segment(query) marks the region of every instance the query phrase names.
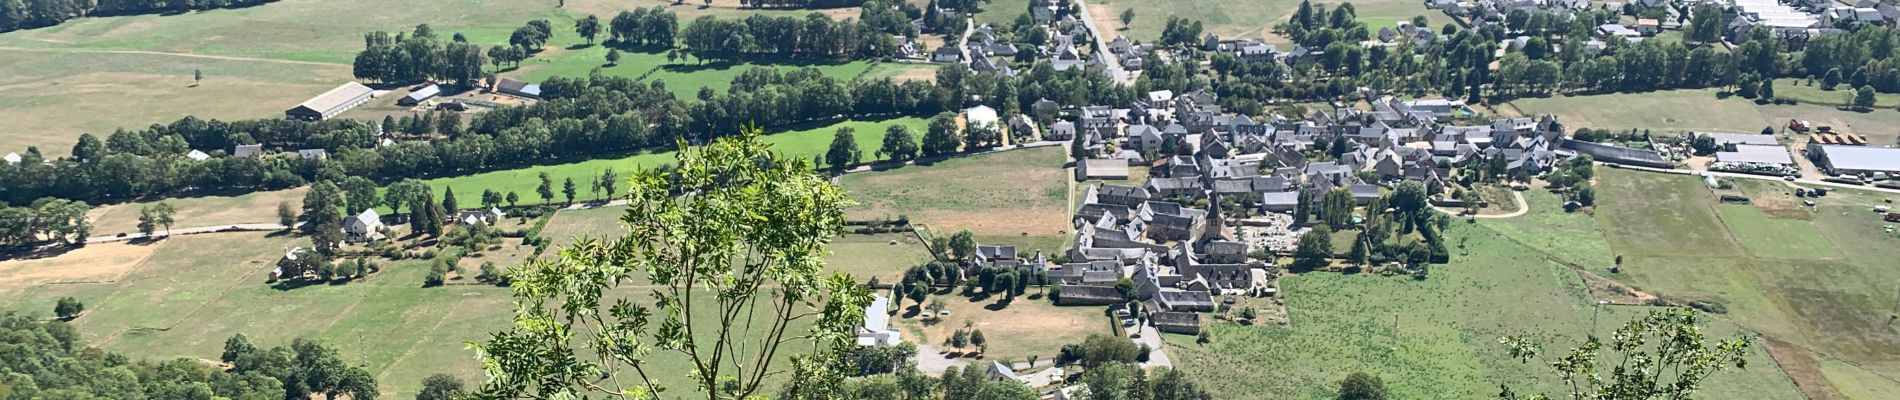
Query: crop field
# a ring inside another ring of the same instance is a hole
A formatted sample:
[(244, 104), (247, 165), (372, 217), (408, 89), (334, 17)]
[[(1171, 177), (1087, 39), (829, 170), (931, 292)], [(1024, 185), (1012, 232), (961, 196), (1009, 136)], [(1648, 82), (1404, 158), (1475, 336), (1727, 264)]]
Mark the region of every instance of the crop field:
[[(1534, 390), (1555, 395), (1559, 380), (1536, 360), (1526, 365), (1509, 359), (1497, 339), (1504, 335), (1528, 336), (1551, 354), (1581, 343), (1592, 324), (1592, 301), (1582, 280), (1571, 269), (1543, 259), (1542, 250), (1525, 246), (1492, 229), (1492, 220), (1473, 224), (1455, 222), (1446, 234), (1454, 241), (1468, 244), (1470, 255), (1455, 255), (1451, 264), (1432, 267), (1429, 279), (1321, 272), (1284, 277), (1280, 282), (1290, 314), (1290, 327), (1254, 326), (1220, 323), (1211, 326), (1211, 344), (1197, 344), (1193, 336), (1168, 334), (1166, 350), (1179, 368), (1197, 371), (1197, 379), (1219, 399), (1336, 398), (1337, 382), (1350, 372), (1363, 371), (1383, 377), (1394, 398), (1483, 398), (1496, 396), (1500, 385), (1509, 385), (1521, 394)], [(1705, 398), (1781, 399), (1800, 396), (1791, 382), (1776, 369), (1763, 350), (1756, 348), (1749, 355), (1749, 369), (1716, 375), (1705, 387)], [(1622, 322), (1639, 316), (1649, 308), (1612, 306), (1602, 308), (1596, 330), (1604, 336)], [(1714, 338), (1737, 335), (1732, 325), (1713, 320), (1706, 325)]]
[(846, 175), (840, 182), (859, 204), (846, 211), (854, 220), (908, 216), (913, 223), (927, 225), (933, 235), (945, 236), (964, 229), (972, 231), (979, 243), (1003, 243), (1019, 245), (1019, 252), (1029, 253), (1037, 249), (1053, 252), (1061, 250), (1066, 241), (1068, 175), (1063, 168), (1065, 150), (1059, 145), (949, 159), (926, 167), (911, 167)]
[[(1900, 255), (1895, 237), (1882, 233), (1882, 220), (1868, 210), (1887, 196), (1844, 191), (1817, 200), (1818, 206), (1807, 216), (1755, 205), (1721, 204), (1693, 177), (1610, 170), (1600, 173), (1598, 220), (1616, 253), (1628, 255), (1623, 273), (1608, 276), (1664, 298), (1708, 301), (1724, 305), (1728, 311), (1724, 318), (1777, 340), (1783, 364), (1811, 396), (1845, 395), (1849, 398), (1883, 398), (1878, 394), (1900, 392), (1900, 382), (1890, 378), (1900, 372), (1900, 339), (1887, 318), (1896, 303), (1895, 285), (1900, 279), (1891, 262)], [(1773, 182), (1739, 185), (1753, 197), (1766, 197)], [(1654, 242), (1673, 243), (1678, 249), (1672, 252)]]
[(1652, 130), (1656, 134), (1672, 134), (1684, 131), (1715, 130), (1719, 131), (1756, 132), (1771, 126), (1781, 129), (1791, 120), (1805, 120), (1816, 126), (1830, 126), (1837, 130), (1866, 135), (1874, 144), (1891, 144), (1900, 136), (1900, 112), (1877, 110), (1865, 113), (1839, 110), (1831, 106), (1811, 105), (1758, 105), (1749, 100), (1736, 97), (1718, 98), (1715, 89), (1678, 90), (1636, 93), (1518, 99), (1509, 103), (1526, 115), (1554, 114), (1569, 128), (1593, 128), (1623, 130), (1632, 128)]
[[(535, 204), (541, 201), (536, 191), (539, 182), (538, 173), (547, 172), (554, 181), (556, 201), (564, 201), (560, 192), (564, 179), (575, 179), (578, 188), (577, 201), (594, 199), (586, 183), (608, 169), (615, 169), (623, 178), (636, 169), (650, 168), (675, 162), (675, 154), (671, 151), (665, 151), (560, 164), (534, 166), (455, 177), (432, 179), (426, 182), (435, 189), (453, 188), (459, 193), (480, 193), (484, 190), (495, 190), (502, 193), (517, 192), (523, 204)], [(903, 124), (919, 137), (925, 130), (925, 119), (906, 117), (874, 121), (848, 121), (821, 127), (775, 133), (764, 136), (762, 140), (773, 145), (772, 149), (793, 158), (809, 160), (824, 153), (837, 129), (844, 127), (851, 127), (859, 147), (865, 151), (867, 163), (880, 145), (885, 131), (890, 126)]]

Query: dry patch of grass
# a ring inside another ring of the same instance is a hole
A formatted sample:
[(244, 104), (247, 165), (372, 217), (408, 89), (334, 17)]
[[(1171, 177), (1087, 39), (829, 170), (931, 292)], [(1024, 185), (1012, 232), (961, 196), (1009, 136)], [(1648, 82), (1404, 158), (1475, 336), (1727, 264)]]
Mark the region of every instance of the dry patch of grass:
[(1041, 147), (953, 159), (926, 166), (910, 166), (892, 170), (846, 175), (841, 183), (860, 204), (847, 210), (852, 219), (873, 219), (907, 215), (914, 222), (928, 225), (935, 233), (947, 234), (966, 229), (980, 236), (1008, 237), (1066, 234), (1067, 175), (1063, 169), (1064, 157), (1061, 147)]
[[(211, 196), (180, 198), (163, 200), (177, 209), (174, 228), (228, 225), (246, 223), (277, 223), (278, 219), (276, 212), (278, 205), (287, 202), (296, 210), (301, 210), (301, 202), (308, 187), (253, 193), (237, 196)], [(108, 205), (97, 207), (88, 212), (88, 218), (93, 223), (95, 236), (107, 236), (116, 234), (137, 232), (138, 219), (141, 208), (158, 201), (146, 201)]]
[[(1036, 295), (1039, 289), (1032, 288), (1008, 304), (999, 303), (1000, 296), (976, 299), (952, 295), (935, 296), (925, 299), (926, 303), (940, 300), (951, 313), (940, 320), (929, 320), (913, 314), (910, 307), (916, 303), (905, 301), (896, 311), (909, 341), (935, 346), (944, 351), (958, 351), (945, 343), (955, 330), (962, 329), (968, 323), (972, 329), (982, 331), (989, 344), (989, 351), (982, 355), (983, 359), (1021, 361), (1032, 355), (1045, 359), (1054, 359), (1062, 344), (1075, 343), (1092, 333), (1111, 334), (1108, 320), (1103, 315), (1104, 307), (1059, 307)], [(976, 346), (968, 346), (964, 351), (977, 352)]]
[(48, 258), (0, 261), (0, 285), (28, 285), (48, 283), (93, 282), (113, 281), (133, 270), (152, 256), (167, 241), (161, 241), (154, 243), (143, 244), (113, 243), (91, 244)]

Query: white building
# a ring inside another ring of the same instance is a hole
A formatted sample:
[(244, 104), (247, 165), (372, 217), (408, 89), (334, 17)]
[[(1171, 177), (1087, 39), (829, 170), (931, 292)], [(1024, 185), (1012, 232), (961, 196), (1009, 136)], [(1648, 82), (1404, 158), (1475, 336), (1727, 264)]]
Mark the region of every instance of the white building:
[(888, 313), (889, 299), (883, 296), (876, 296), (872, 304), (866, 307), (863, 325), (857, 329), (857, 344), (861, 346), (887, 346), (894, 345), (902, 341), (900, 332), (890, 326)]

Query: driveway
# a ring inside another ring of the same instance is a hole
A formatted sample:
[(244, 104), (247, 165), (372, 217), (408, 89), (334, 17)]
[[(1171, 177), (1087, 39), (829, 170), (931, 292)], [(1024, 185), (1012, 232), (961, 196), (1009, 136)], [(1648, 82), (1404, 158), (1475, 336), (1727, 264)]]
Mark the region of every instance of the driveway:
[(1141, 367), (1145, 369), (1152, 369), (1158, 367), (1168, 367), (1172, 368), (1172, 362), (1163, 350), (1164, 344), (1161, 337), (1162, 333), (1157, 331), (1153, 326), (1143, 324), (1141, 328), (1141, 338), (1132, 339), (1138, 344), (1146, 344), (1153, 350), (1149, 355), (1149, 361), (1141, 363)]
[(943, 351), (931, 345), (917, 343), (917, 353), (915, 359), (918, 370), (931, 376), (940, 375), (951, 366), (961, 367), (968, 367), (970, 362), (960, 359), (946, 358)]

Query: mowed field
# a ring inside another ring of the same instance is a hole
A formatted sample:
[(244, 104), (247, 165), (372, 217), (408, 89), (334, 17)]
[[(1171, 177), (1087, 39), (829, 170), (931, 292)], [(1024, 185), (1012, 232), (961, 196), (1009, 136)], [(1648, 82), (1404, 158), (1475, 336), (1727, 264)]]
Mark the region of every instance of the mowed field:
[(1874, 144), (1890, 144), (1900, 137), (1900, 113), (1888, 108), (1865, 112), (1841, 111), (1830, 106), (1814, 105), (1758, 105), (1749, 100), (1736, 97), (1720, 99), (1713, 89), (1679, 90), (1636, 93), (1518, 99), (1509, 103), (1526, 115), (1555, 114), (1568, 128), (1631, 129), (1647, 129), (1656, 134), (1673, 134), (1684, 131), (1710, 131), (1758, 132), (1765, 127), (1783, 128), (1791, 119), (1805, 120), (1819, 126), (1832, 126), (1835, 130), (1866, 135)]
[[(417, 0), (397, 4), (372, 0), (286, 0), (254, 7), (165, 15), (80, 18), (58, 26), (0, 34), (0, 122), (0, 153), (38, 146), (49, 155), (65, 155), (82, 132), (103, 136), (119, 128), (139, 128), (192, 115), (225, 120), (280, 117), (282, 110), (352, 79), (352, 58), (363, 46), (362, 35), (370, 31), (407, 32), (425, 22), (443, 37), (458, 33), (483, 46), (506, 43), (511, 31), (533, 19), (547, 19), (556, 29), (546, 51), (501, 75), (538, 81), (552, 75), (583, 76), (604, 64), (605, 46), (587, 46), (572, 30), (575, 19), (590, 13), (607, 20), (620, 11), (641, 7), (667, 8), (679, 14), (682, 27), (698, 16), (741, 18), (756, 14), (804, 16), (811, 10), (745, 10), (729, 7), (675, 6), (666, 1), (572, 0), (561, 8), (556, 0)], [(689, 97), (704, 85), (724, 92), (735, 75), (754, 65), (814, 66), (841, 80), (854, 78), (871, 68), (865, 61), (819, 64), (778, 60), (756, 60), (733, 64), (700, 65), (684, 62), (650, 76), (665, 80), (678, 93)], [(629, 53), (618, 66), (602, 69), (607, 74), (639, 76), (666, 62), (662, 53)], [(857, 17), (857, 8), (821, 9), (819, 13), (840, 19)], [(377, 119), (386, 113), (350, 112), (343, 117)], [(202, 85), (191, 87), (195, 69), (206, 75)]]
[[(665, 151), (560, 164), (534, 166), (454, 177), (427, 180), (430, 186), (438, 190), (454, 189), (458, 194), (480, 193), (484, 190), (495, 190), (501, 193), (518, 192), (522, 204), (534, 204), (542, 202), (536, 191), (540, 173), (547, 172), (554, 181), (556, 201), (564, 201), (560, 192), (564, 180), (571, 178), (576, 181), (578, 190), (577, 201), (594, 199), (586, 184), (608, 169), (613, 169), (624, 178), (633, 171), (674, 163), (677, 155), (671, 151)], [(762, 140), (772, 145), (772, 150), (796, 159), (809, 160), (824, 153), (838, 128), (849, 127), (854, 130), (853, 136), (859, 147), (865, 151), (865, 162), (871, 162), (888, 126), (903, 125), (920, 138), (925, 129), (925, 119), (913, 117), (903, 117), (876, 121), (848, 121), (825, 126), (775, 133), (764, 136)]]
[[(1522, 363), (1509, 359), (1498, 339), (1504, 335), (1524, 336), (1545, 347), (1547, 357), (1581, 343), (1592, 328), (1593, 301), (1583, 280), (1571, 269), (1546, 259), (1542, 248), (1524, 245), (1486, 219), (1476, 224), (1457, 221), (1445, 232), (1452, 243), (1464, 243), (1470, 255), (1455, 249), (1452, 264), (1432, 266), (1429, 278), (1420, 282), (1409, 277), (1322, 272), (1283, 277), (1280, 282), (1290, 314), (1288, 327), (1215, 323), (1211, 328), (1211, 344), (1198, 344), (1193, 336), (1167, 334), (1167, 352), (1179, 368), (1197, 371), (1197, 380), (1221, 399), (1336, 399), (1339, 379), (1360, 370), (1382, 377), (1394, 398), (1484, 398), (1496, 396), (1502, 384), (1525, 394), (1533, 391), (1560, 396), (1558, 378), (1544, 367), (1545, 360)], [(1787, 399), (1801, 396), (1759, 346), (1748, 354), (1749, 368), (1712, 377), (1698, 398), (1723, 399)], [(1617, 326), (1648, 311), (1648, 307), (1607, 306), (1598, 311), (1597, 334), (1607, 336)], [(1712, 338), (1732, 337), (1738, 333), (1732, 325), (1717, 319), (1704, 325)]]
[[(174, 228), (214, 226), (254, 223), (278, 223), (277, 208), (280, 204), (289, 203), (293, 210), (301, 211), (303, 198), (308, 190), (307, 186), (291, 189), (252, 193), (236, 196), (204, 196), (167, 199), (162, 201), (176, 208)], [(93, 235), (97, 237), (125, 233), (137, 232), (141, 208), (160, 202), (149, 200), (140, 202), (114, 204), (97, 207), (88, 212), (88, 218), (93, 225)]]
[(1059, 145), (963, 157), (937, 162), (927, 167), (907, 167), (884, 171), (848, 174), (841, 179), (841, 184), (859, 204), (847, 211), (852, 219), (872, 219), (908, 216), (913, 223), (926, 225), (933, 235), (946, 236), (965, 229), (972, 231), (979, 243), (1015, 244), (1022, 253), (1029, 254), (1038, 249), (1053, 253), (1063, 250), (1067, 240), (1068, 174), (1064, 171), (1065, 149)]
[(1756, 201), (1754, 205), (1718, 204), (1713, 194), (1694, 177), (1606, 169), (1599, 173), (1599, 202), (1596, 217), (1615, 252), (1626, 257), (1623, 273), (1604, 275), (1669, 299), (1710, 301), (1724, 305), (1729, 312), (1724, 318), (1771, 338), (1782, 364), (1812, 398), (1889, 398), (1900, 391), (1900, 366), (1900, 335), (1890, 321), (1900, 277), (1892, 261), (1900, 257), (1900, 239), (1882, 232), (1883, 222), (1870, 209), (1890, 196), (1842, 191), (1817, 200), (1817, 207), (1802, 211), (1777, 200), (1791, 190), (1780, 182), (1757, 182), (1737, 185)]

